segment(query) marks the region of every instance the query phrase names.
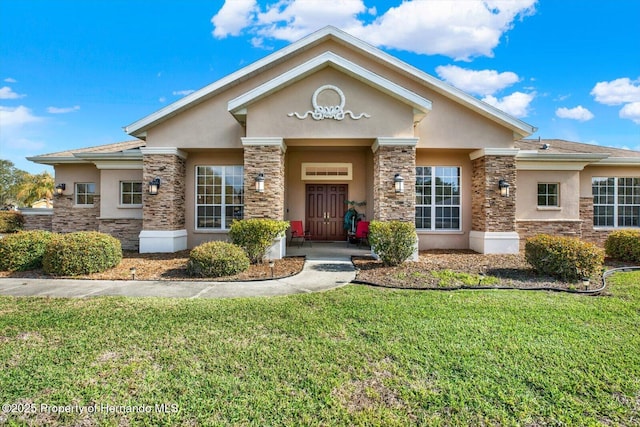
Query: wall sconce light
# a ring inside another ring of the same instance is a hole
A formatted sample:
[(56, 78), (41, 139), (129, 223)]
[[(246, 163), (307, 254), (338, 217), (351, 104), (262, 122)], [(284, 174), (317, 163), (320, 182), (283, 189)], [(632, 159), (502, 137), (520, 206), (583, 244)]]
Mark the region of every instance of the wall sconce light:
[(404, 179), (399, 173), (395, 173), (394, 179), (395, 193), (404, 193)]
[(259, 193), (263, 193), (264, 192), (264, 188), (265, 178), (263, 173), (259, 173), (255, 179), (255, 191)]
[(501, 179), (498, 184), (501, 196), (504, 197), (509, 197), (509, 189), (510, 185), (503, 179)]
[(66, 185), (65, 183), (61, 183), (57, 185), (56, 184), (55, 189), (56, 195), (61, 196), (65, 190), (66, 189)]
[(148, 194), (151, 195), (157, 195), (160, 185), (161, 182), (159, 177), (156, 177), (156, 178), (149, 182), (148, 185)]

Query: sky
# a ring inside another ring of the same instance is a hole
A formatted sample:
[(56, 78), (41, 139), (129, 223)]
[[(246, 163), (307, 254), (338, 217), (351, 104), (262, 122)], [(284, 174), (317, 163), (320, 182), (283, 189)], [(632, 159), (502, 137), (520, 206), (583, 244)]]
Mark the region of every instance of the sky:
[(29, 156), (134, 139), (123, 132), (124, 127), (326, 25), (335, 26), (466, 92), (538, 128), (532, 137), (555, 138), (640, 151), (640, 0), (393, 0), (381, 1), (363, 0), (153, 0), (0, 0), (0, 158), (12, 161), (19, 168), (35, 174), (52, 168), (25, 160)]

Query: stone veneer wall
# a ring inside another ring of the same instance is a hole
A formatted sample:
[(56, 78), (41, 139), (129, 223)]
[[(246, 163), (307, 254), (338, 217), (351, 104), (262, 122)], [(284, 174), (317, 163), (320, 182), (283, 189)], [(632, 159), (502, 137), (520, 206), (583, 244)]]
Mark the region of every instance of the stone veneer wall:
[(161, 180), (158, 194), (154, 196), (143, 192), (143, 230), (178, 230), (185, 229), (185, 199), (186, 189), (185, 185), (186, 163), (184, 158), (173, 154), (144, 154), (143, 159), (143, 183), (147, 183), (157, 177)]
[[(414, 222), (415, 218), (415, 183), (416, 147), (412, 146), (380, 145), (374, 153), (374, 219), (382, 221), (396, 220)], [(394, 176), (398, 172), (404, 179), (404, 193), (395, 193)]]
[(139, 234), (142, 229), (143, 219), (135, 219), (123, 218), (121, 219), (100, 219), (99, 231), (105, 233), (109, 234), (121, 241), (122, 249), (127, 250), (139, 250)]
[(21, 211), (23, 215), (24, 220), (24, 224), (23, 229), (28, 231), (33, 230), (39, 230), (52, 231), (52, 222), (53, 218), (52, 209), (33, 209), (29, 212)]
[[(278, 220), (284, 220), (285, 165), (285, 155), (280, 145), (245, 145), (244, 150), (244, 179), (245, 185), (244, 218), (266, 218)], [(255, 192), (255, 178), (259, 173), (263, 173), (265, 178), (264, 193)]]
[(54, 204), (54, 212), (52, 220), (52, 231), (64, 233), (79, 231), (99, 231), (100, 198), (99, 194), (94, 196), (94, 202), (93, 206), (81, 207), (75, 206), (74, 201), (75, 195), (65, 195), (56, 197)]
[[(514, 156), (496, 156), (486, 155), (472, 160), (472, 230), (483, 232), (512, 232), (516, 230), (515, 214), (516, 202), (516, 165)], [(502, 178), (510, 185), (510, 197), (501, 197), (498, 183)]]
[(603, 246), (606, 239), (612, 230), (598, 230), (594, 229), (593, 222), (594, 211), (593, 206), (593, 197), (580, 197), (580, 217), (583, 221), (582, 232), (581, 236), (583, 240), (588, 241)]
[(527, 238), (540, 234), (545, 234), (570, 237), (582, 237), (582, 220), (547, 221), (535, 220), (517, 220), (516, 225), (516, 230), (520, 237), (520, 248), (523, 249)]

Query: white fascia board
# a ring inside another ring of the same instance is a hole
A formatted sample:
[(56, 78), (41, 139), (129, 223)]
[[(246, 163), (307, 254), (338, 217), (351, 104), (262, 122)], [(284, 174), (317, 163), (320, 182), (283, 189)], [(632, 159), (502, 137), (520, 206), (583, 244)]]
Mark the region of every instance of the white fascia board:
[(473, 151), (474, 152), (469, 153), (470, 160), (474, 160), (481, 157), (486, 156), (517, 156), (520, 150), (516, 148), (515, 149), (509, 148), (494, 148), (488, 147), (490, 148), (485, 148)]
[(328, 51), (288, 71), (265, 83), (229, 101), (228, 106), (228, 111), (235, 115), (242, 112), (250, 104), (257, 101), (282, 88), (292, 84), (326, 66), (330, 66), (344, 72), (368, 85), (376, 88), (382, 92), (411, 106), (423, 114), (430, 112), (433, 103), (419, 95), (356, 64), (332, 52)]
[(34, 156), (32, 157), (26, 157), (26, 159), (32, 162), (40, 164), (50, 165), (52, 166), (58, 164), (86, 164), (91, 162), (75, 157), (66, 157), (44, 156)]
[(604, 159), (608, 158), (609, 154), (583, 153), (544, 153), (529, 151), (521, 152), (516, 156), (516, 169), (521, 170), (541, 171), (548, 170), (581, 171), (586, 166), (594, 162), (598, 162)]
[(186, 159), (189, 154), (181, 150), (176, 147), (141, 147), (140, 150), (143, 155), (174, 155)]
[(599, 166), (640, 166), (640, 157), (610, 157), (592, 164)]
[(385, 137), (378, 137), (372, 145), (371, 148), (374, 153), (382, 146), (407, 146), (416, 147), (419, 141), (419, 138), (407, 138)]

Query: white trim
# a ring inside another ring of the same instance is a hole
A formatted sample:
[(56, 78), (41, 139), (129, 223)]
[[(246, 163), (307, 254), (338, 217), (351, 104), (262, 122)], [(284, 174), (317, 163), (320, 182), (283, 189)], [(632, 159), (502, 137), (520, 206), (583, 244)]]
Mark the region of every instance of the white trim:
[(93, 162), (97, 169), (104, 170), (143, 170), (143, 163), (141, 158), (131, 161), (127, 161), (123, 160), (117, 161), (93, 161)]
[(401, 72), (445, 96), (466, 106), (484, 116), (514, 131), (514, 139), (523, 138), (535, 132), (536, 128), (422, 71), (375, 47), (332, 26), (327, 26), (249, 65), (183, 98), (172, 104), (125, 127), (125, 133), (144, 138), (146, 129), (159, 122), (174, 116), (184, 109), (202, 102), (223, 90), (246, 80), (263, 69), (272, 68), (297, 53), (318, 44), (327, 39), (333, 39), (340, 44), (360, 50), (379, 62), (385, 63), (396, 68)]
[(469, 236), (469, 245), (470, 249), (483, 254), (519, 254), (519, 234), (516, 232), (492, 232), (470, 231)]
[(187, 249), (187, 232), (184, 228), (183, 230), (142, 230), (139, 235), (139, 253), (173, 253)]
[(516, 148), (481, 148), (483, 149), (476, 150), (470, 153), (469, 156), (471, 160), (474, 160), (484, 156), (517, 156), (520, 150)]
[(282, 137), (241, 137), (242, 145), (245, 146), (279, 146), (284, 154), (287, 149), (287, 147)]
[(579, 161), (569, 162), (571, 161), (555, 162), (547, 160), (537, 161), (528, 161), (516, 160), (516, 170), (539, 171), (582, 171), (584, 167), (590, 164), (590, 162)]
[(354, 63), (343, 58), (329, 51), (315, 57), (308, 61), (245, 93), (233, 99), (228, 102), (228, 110), (242, 122), (242, 113), (246, 114), (246, 107), (251, 104), (279, 90), (296, 82), (328, 65), (344, 72), (354, 78), (370, 86), (377, 88), (382, 92), (411, 106), (423, 116), (432, 109), (432, 103), (421, 96)]
[(188, 157), (188, 153), (176, 147), (141, 147), (140, 150), (143, 155), (174, 155), (185, 159)]
[(419, 138), (412, 138), (400, 137), (396, 138), (392, 137), (377, 137), (370, 149), (375, 153), (380, 146), (409, 146), (414, 147), (418, 145)]
[(636, 166), (640, 165), (640, 157), (610, 157), (593, 164), (599, 166)]

